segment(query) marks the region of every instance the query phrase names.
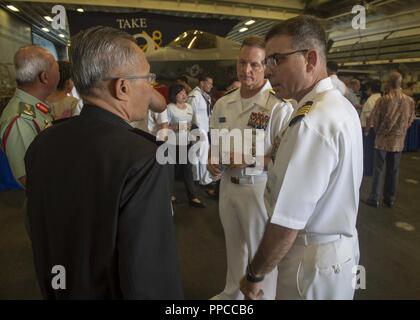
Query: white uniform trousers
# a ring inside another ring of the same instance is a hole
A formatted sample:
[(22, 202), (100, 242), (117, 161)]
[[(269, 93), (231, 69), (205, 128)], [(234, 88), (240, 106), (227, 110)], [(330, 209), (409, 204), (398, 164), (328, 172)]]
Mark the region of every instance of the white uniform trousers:
[(288, 300), (292, 299), (297, 300), (328, 300), (332, 299), (337, 300), (348, 300), (353, 299), (355, 288), (354, 290), (352, 282), (356, 276), (353, 269), (358, 263), (359, 251), (357, 237), (354, 238), (342, 236), (340, 239), (330, 242), (322, 244), (303, 244), (296, 241), (290, 250), (278, 266), (277, 292), (276, 299), (284, 300)]
[[(260, 243), (266, 227), (268, 218), (265, 207), (263, 196), (267, 179), (254, 184), (235, 184), (231, 182), (229, 174), (224, 174), (221, 180), (219, 202), (219, 211), (220, 217), (224, 230), (226, 244), (227, 258), (227, 266), (226, 285), (224, 291), (213, 299), (233, 300), (238, 299), (243, 299), (243, 295), (239, 289), (239, 284), (241, 279), (246, 273), (248, 260), (253, 258), (257, 250)], [(264, 299), (270, 300), (275, 298), (276, 286), (277, 270), (273, 270), (272, 272), (266, 275), (263, 283)]]
[[(210, 173), (207, 169), (207, 162), (206, 164), (208, 152), (203, 153), (203, 151), (202, 150), (198, 150), (196, 155), (198, 159), (198, 162), (191, 165), (193, 178), (194, 181), (198, 181), (200, 185), (207, 185), (213, 182), (213, 179)], [(209, 151), (209, 144), (208, 140), (204, 140), (203, 142), (202, 140), (203, 146), (203, 150)]]

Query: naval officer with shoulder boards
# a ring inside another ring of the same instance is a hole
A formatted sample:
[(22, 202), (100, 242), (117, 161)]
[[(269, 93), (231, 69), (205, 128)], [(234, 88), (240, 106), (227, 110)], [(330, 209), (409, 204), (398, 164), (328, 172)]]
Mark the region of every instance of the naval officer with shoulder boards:
[(354, 280), (359, 258), (358, 239), (356, 224), (359, 201), (359, 190), (362, 178), (363, 164), (362, 138), (358, 114), (350, 103), (334, 86), (326, 71), (326, 37), (323, 28), (315, 18), (308, 16), (299, 16), (283, 22), (271, 29), (266, 37), (266, 60), (267, 74), (278, 96), (295, 99), (298, 105), (285, 131), (279, 136), (273, 166), (269, 169), (265, 196), (267, 211), (270, 219), (257, 253), (248, 267), (247, 274), (241, 281), (241, 290), (248, 299), (262, 298), (265, 285), (263, 281), (274, 270), (278, 271), (276, 299), (353, 299), (355, 287)]

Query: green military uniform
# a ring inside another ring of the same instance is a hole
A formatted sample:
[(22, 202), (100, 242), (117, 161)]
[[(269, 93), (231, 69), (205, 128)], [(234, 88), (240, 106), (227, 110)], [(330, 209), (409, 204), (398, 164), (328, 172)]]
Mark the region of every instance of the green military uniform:
[(16, 89), (15, 93), (2, 113), (0, 120), (0, 135), (1, 145), (5, 152), (7, 157), (13, 174), (17, 181), (21, 177), (26, 176), (25, 169), (24, 159), (26, 151), (37, 134), (51, 124), (53, 119), (50, 110), (46, 104), (33, 96), (20, 89)]

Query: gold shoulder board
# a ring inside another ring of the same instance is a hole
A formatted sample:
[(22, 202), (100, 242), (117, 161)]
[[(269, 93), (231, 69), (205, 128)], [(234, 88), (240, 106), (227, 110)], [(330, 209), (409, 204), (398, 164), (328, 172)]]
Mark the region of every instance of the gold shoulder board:
[(294, 117), (293, 117), (289, 123), (289, 127), (293, 125), (302, 119), (310, 112), (313, 102), (314, 101), (309, 101), (305, 103), (298, 109), (298, 110)]

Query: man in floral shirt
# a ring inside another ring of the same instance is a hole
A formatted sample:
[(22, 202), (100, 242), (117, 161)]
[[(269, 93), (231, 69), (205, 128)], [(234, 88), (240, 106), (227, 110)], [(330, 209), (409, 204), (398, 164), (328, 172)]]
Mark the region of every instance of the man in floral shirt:
[(401, 74), (397, 72), (391, 72), (389, 82), (390, 91), (378, 101), (367, 122), (374, 127), (376, 133), (374, 161), (374, 172), (371, 191), (370, 195), (366, 203), (374, 207), (378, 207), (380, 198), (380, 181), (386, 162), (384, 193), (384, 204), (388, 207), (392, 207), (394, 204), (399, 172), (399, 167), (401, 156), (404, 146), (407, 131), (415, 118), (415, 111), (413, 99), (403, 93), (401, 88), (402, 78)]

